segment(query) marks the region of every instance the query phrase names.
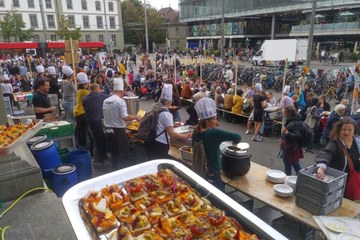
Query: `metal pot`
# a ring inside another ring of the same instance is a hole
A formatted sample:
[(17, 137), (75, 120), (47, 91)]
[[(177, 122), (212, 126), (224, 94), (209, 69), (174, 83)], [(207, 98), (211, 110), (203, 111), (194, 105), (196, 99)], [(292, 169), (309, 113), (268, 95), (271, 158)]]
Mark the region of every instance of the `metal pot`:
[(221, 148), (222, 160), (222, 169), (225, 173), (226, 174), (232, 177), (235, 176), (242, 176), (248, 173), (250, 169), (250, 159), (252, 155), (251, 154), (249, 150), (243, 150), (235, 146), (229, 146), (222, 149)]
[(136, 115), (139, 110), (139, 97), (137, 96), (132, 97), (128, 96), (124, 96), (123, 98), (125, 101), (127, 105), (128, 114), (131, 115)]

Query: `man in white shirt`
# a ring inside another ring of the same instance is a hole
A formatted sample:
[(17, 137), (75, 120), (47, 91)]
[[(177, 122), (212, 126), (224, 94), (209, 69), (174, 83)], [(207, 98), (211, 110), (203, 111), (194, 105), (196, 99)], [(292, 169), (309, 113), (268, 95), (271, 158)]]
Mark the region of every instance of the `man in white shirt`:
[(126, 126), (126, 122), (134, 120), (140, 121), (142, 117), (138, 116), (128, 115), (127, 110), (126, 102), (122, 98), (124, 94), (124, 81), (120, 78), (116, 78), (113, 82), (113, 95), (105, 100), (103, 104), (103, 111), (105, 131), (106, 140), (107, 148), (110, 153), (110, 157), (113, 171), (123, 168), (128, 167), (130, 163), (128, 162), (129, 146), (127, 135), (125, 131)]
[(230, 65), (226, 65), (227, 70), (226, 71), (225, 77), (227, 81), (232, 82), (234, 77), (233, 71), (231, 70)]

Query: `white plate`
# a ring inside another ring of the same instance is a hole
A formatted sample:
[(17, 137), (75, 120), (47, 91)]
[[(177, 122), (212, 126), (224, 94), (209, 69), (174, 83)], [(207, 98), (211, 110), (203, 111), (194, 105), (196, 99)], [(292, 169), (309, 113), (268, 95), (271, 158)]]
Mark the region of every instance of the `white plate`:
[(297, 180), (297, 176), (287, 176), (285, 179), (285, 184), (293, 188), (294, 189), (296, 185)]
[(267, 180), (273, 183), (284, 183), (286, 176), (287, 175), (283, 172), (278, 170), (273, 170), (271, 169), (266, 172), (266, 180)]
[(349, 232), (347, 233), (342, 233), (338, 235), (337, 239), (340, 240), (360, 240), (360, 232), (354, 233), (356, 232)]
[(276, 194), (281, 197), (288, 197), (292, 196), (293, 192), (293, 189), (287, 185), (283, 184), (275, 184), (273, 188)]
[(325, 227), (334, 232), (341, 233), (347, 232), (351, 229), (349, 225), (345, 222), (341, 220), (335, 219), (330, 219), (328, 220), (324, 220), (323, 223)]

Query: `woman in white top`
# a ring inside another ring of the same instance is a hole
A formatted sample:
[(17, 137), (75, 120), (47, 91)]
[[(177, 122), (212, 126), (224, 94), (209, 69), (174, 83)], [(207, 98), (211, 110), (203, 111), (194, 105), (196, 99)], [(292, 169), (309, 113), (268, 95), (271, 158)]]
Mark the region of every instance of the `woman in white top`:
[(2, 80), (1, 87), (3, 95), (3, 97), (9, 97), (11, 105), (12, 107), (14, 103), (15, 102), (13, 94), (13, 88), (10, 82), (8, 81), (10, 80), (4, 80), (3, 82)]

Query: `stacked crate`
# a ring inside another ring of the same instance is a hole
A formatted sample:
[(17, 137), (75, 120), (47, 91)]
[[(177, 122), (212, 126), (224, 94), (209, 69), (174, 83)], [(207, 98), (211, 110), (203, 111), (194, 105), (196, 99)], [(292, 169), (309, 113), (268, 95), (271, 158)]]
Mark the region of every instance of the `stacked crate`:
[(304, 169), (300, 171), (298, 175), (295, 194), (296, 196), (296, 204), (301, 207), (315, 214), (320, 215), (326, 215), (338, 208), (341, 207), (346, 183), (347, 175), (348, 174), (329, 167), (327, 167), (325, 171), (325, 175), (332, 177), (329, 181), (323, 181), (315, 177), (317, 170), (315, 165)]

